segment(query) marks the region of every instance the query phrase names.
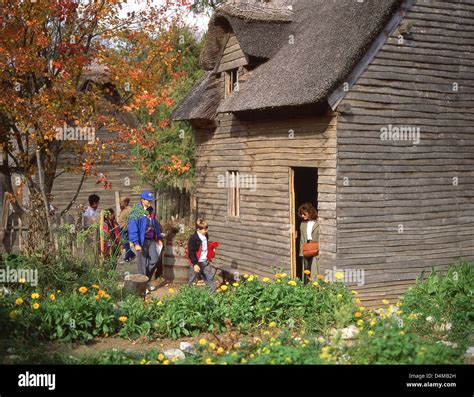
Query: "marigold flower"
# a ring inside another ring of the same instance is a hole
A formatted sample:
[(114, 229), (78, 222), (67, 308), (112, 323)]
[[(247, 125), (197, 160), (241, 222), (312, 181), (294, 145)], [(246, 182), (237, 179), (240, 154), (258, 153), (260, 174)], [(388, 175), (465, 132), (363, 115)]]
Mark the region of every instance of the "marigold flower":
[(249, 282), (253, 282), (255, 278), (255, 276), (251, 275), (253, 276), (251, 276), (246, 280)]
[(163, 365), (169, 365), (170, 361), (168, 360), (164, 360), (163, 363)]
[(281, 278), (281, 274), (280, 273), (276, 273), (275, 276), (275, 278), (280, 279)]
[(362, 319), (360, 319), (357, 321), (357, 325), (359, 326), (363, 326), (364, 323)]
[(25, 278), (21, 278), (18, 280), (20, 284), (22, 284), (26, 283), (26, 279)]
[(369, 324), (370, 324), (371, 328), (372, 327), (376, 325), (376, 320), (374, 319), (372, 319)]
[(267, 283), (271, 281), (270, 280), (268, 277), (264, 277), (262, 280), (263, 283)]
[(374, 335), (374, 331), (370, 330), (368, 332), (368, 336), (373, 336)]
[(176, 291), (172, 288), (169, 288), (168, 291), (169, 293), (173, 293)]
[(358, 294), (358, 292), (354, 290), (352, 290), (351, 293), (355, 296), (359, 295)]
[(235, 282), (237, 283), (233, 283), (234, 288), (235, 287), (238, 287), (239, 285), (239, 283)]
[(103, 290), (99, 289), (97, 293), (99, 296), (103, 296), (107, 293)]
[(335, 278), (338, 280), (340, 280), (344, 278), (344, 274), (341, 272), (336, 272), (335, 274)]
[(156, 305), (159, 306), (163, 305), (163, 300), (162, 302), (161, 300), (157, 302)]
[(128, 317), (124, 316), (120, 316), (118, 320), (123, 323), (127, 321), (128, 319)]
[(355, 298), (355, 302), (358, 306), (359, 305), (361, 304), (361, 300), (357, 298), (356, 300)]
[(39, 309), (40, 305), (38, 303), (34, 303), (32, 306), (33, 309), (35, 310)]
[(223, 291), (225, 291), (229, 288), (225, 285), (223, 285), (219, 288)]
[(203, 338), (199, 340), (199, 345), (204, 346), (208, 343), (207, 342), (206, 339)]
[(277, 326), (276, 322), (272, 321), (273, 322), (270, 322), (268, 326), (270, 327), (268, 328), (275, 328)]
[(49, 297), (49, 298), (51, 301), (55, 301), (56, 299), (55, 295), (53, 294), (52, 293)]
[(32, 293), (31, 296), (32, 299), (37, 299), (41, 296), (37, 293)]
[(304, 274), (309, 275), (311, 274), (311, 271), (310, 270), (306, 270), (305, 269)]
[(163, 361), (165, 357), (164, 355), (160, 353), (158, 356), (158, 361)]
[(100, 296), (99, 295), (95, 295), (95, 298), (97, 301), (100, 300)]
[(297, 285), (296, 281), (292, 280), (291, 279), (288, 283), (288, 285), (292, 286), (296, 286)]
[(106, 293), (105, 295), (104, 293), (104, 298), (107, 299), (111, 298), (110, 297), (110, 295)]
[(325, 277), (322, 275), (318, 274), (317, 277), (318, 280), (324, 280)]
[(93, 284), (92, 287), (94, 289), (100, 289), (100, 286), (95, 284)]
[(209, 365), (213, 364), (212, 358), (208, 357), (207, 359), (206, 357), (205, 363)]
[(15, 311), (10, 311), (9, 315), (10, 319), (16, 319), (17, 315), (17, 312)]
[(355, 315), (356, 318), (359, 318), (363, 315), (359, 312), (356, 312)]
[(399, 335), (400, 333), (400, 336), (404, 336), (405, 334), (405, 332), (404, 331), (400, 331)]
[(79, 288), (78, 291), (83, 294), (85, 294), (88, 290), (88, 288), (84, 286), (83, 286)]
[(281, 276), (281, 278), (285, 278), (289, 276), (285, 273), (282, 273)]
[(244, 274), (243, 278), (244, 277), (246, 279), (250, 276), (248, 274)]
[(388, 305), (390, 303), (389, 300), (385, 299), (383, 299), (382, 302), (384, 305)]
[(24, 304), (22, 303), (24, 302), (22, 298), (18, 298), (15, 300), (15, 304), (18, 305)]
[(313, 281), (313, 286), (319, 286), (319, 283), (315, 281), (314, 283)]

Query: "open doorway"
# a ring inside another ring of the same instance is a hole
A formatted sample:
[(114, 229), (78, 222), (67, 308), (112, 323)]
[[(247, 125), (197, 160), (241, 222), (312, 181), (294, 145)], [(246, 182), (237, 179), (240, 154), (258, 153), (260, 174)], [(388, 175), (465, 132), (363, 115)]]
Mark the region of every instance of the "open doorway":
[(290, 200), (291, 210), (290, 212), (292, 228), (292, 254), (292, 276), (302, 278), (303, 272), (303, 266), (302, 259), (299, 255), (300, 239), (300, 229), (301, 221), (298, 216), (297, 212), (300, 205), (306, 202), (312, 203), (317, 210), (318, 206), (318, 168), (300, 167), (290, 168)]

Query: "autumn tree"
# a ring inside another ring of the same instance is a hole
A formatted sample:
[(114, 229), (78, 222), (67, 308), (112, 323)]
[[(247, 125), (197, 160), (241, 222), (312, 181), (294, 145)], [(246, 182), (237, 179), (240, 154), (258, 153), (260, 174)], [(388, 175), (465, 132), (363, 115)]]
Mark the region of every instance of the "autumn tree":
[[(151, 1), (140, 11), (121, 12), (127, 0), (3, 0), (0, 4), (0, 82), (2, 93), (0, 97), (0, 142), (3, 157), (1, 172), (4, 177), (5, 191), (15, 199), (13, 175), (25, 180), (30, 193), (30, 205), (23, 206), (19, 199), (13, 202), (15, 210), (34, 226), (29, 229), (42, 235), (47, 243), (50, 238), (49, 205), (60, 158), (67, 153), (72, 160), (72, 169), (85, 177), (93, 174), (98, 158), (106, 152), (120, 160), (120, 151), (114, 148), (121, 143), (134, 144), (149, 133), (149, 126), (130, 125), (123, 115), (144, 108), (151, 116), (161, 107), (169, 107), (173, 103), (168, 86), (177, 78), (181, 78), (183, 71), (176, 68), (176, 63), (182, 62), (180, 54), (175, 51), (173, 38), (170, 32), (177, 26), (181, 26), (190, 6), (187, 0), (166, 0), (157, 5)], [(97, 140), (92, 134), (101, 128), (114, 133), (113, 138)], [(165, 73), (169, 78), (163, 79)]]

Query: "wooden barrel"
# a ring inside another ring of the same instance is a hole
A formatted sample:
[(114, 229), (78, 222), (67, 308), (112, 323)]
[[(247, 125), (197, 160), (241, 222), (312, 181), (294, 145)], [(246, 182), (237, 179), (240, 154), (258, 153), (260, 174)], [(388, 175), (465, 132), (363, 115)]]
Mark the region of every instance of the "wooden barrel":
[(165, 246), (164, 250), (163, 261), (163, 276), (166, 281), (172, 282), (178, 284), (184, 284), (188, 282), (189, 276), (189, 264), (188, 260), (186, 256), (186, 252), (185, 248), (173, 243), (173, 242), (168, 241)]

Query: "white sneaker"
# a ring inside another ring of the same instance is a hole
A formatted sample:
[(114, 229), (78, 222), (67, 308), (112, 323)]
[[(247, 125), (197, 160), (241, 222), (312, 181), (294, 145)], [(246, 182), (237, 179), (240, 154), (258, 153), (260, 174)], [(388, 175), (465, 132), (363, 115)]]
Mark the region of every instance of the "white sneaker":
[(156, 286), (149, 284), (148, 286), (148, 290), (151, 291), (155, 291), (157, 289)]

